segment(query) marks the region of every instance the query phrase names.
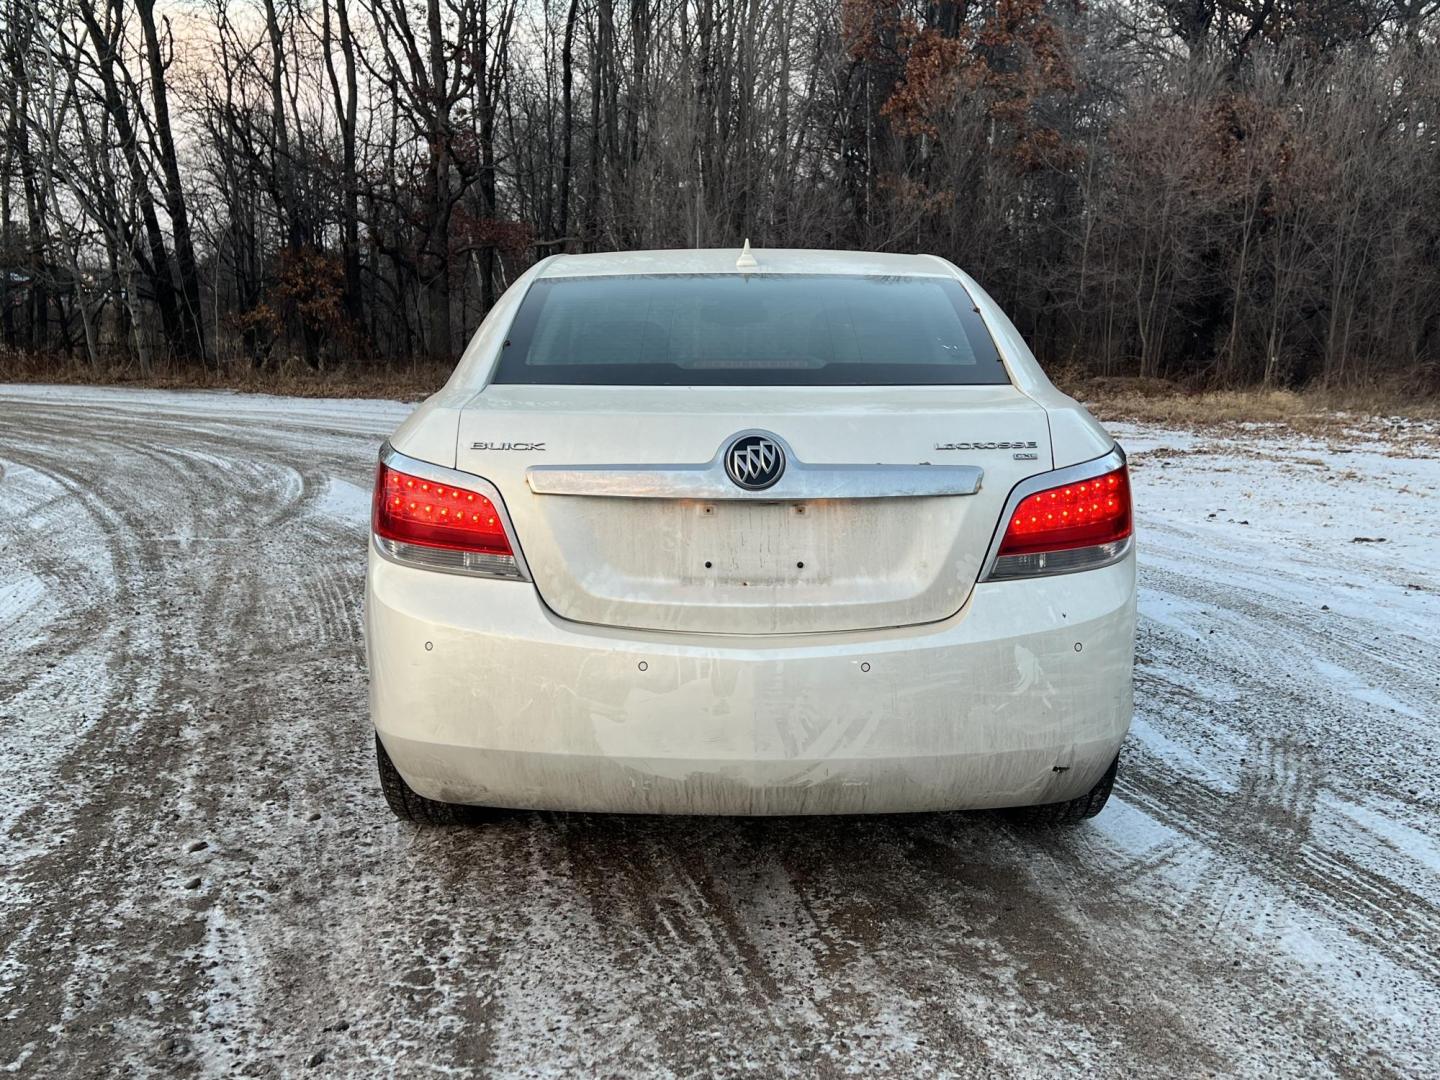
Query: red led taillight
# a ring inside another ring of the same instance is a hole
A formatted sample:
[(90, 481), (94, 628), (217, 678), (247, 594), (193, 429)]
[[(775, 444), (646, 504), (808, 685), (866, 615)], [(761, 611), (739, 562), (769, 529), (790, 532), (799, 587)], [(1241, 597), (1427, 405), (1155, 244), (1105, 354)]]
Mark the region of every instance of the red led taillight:
[(1006, 556), (1063, 551), (1121, 541), (1130, 536), (1132, 529), (1131, 502), (1127, 468), (1123, 466), (1101, 476), (1044, 490), (1025, 497), (1014, 510), (1002, 541), (999, 556)]
[(498, 511), (489, 498), (477, 492), (407, 474), (380, 464), (377, 475), (372, 529), (381, 538), (427, 547), (504, 556), (514, 556)]

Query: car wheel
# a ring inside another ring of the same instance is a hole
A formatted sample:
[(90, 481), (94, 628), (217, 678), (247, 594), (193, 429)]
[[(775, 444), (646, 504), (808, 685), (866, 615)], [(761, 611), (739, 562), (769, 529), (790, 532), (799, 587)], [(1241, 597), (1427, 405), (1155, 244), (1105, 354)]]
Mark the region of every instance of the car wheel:
[(1074, 824), (1098, 815), (1109, 799), (1117, 773), (1119, 759), (1118, 754), (1101, 778), (1089, 792), (1070, 801), (1009, 809), (1004, 813), (1008, 818), (1022, 824), (1040, 826), (1062, 826)]
[(470, 824), (485, 820), (491, 815), (488, 808), (440, 802), (420, 795), (410, 788), (392, 762), (378, 735), (375, 740), (376, 756), (382, 791), (391, 810), (399, 819), (427, 825), (445, 825)]

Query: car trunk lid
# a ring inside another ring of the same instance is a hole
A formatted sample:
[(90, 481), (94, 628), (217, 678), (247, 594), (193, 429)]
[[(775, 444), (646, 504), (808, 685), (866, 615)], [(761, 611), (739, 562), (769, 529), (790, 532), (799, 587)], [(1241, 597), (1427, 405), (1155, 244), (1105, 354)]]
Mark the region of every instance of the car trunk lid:
[[(492, 481), (502, 494), (537, 589), (556, 615), (581, 622), (632, 629), (762, 635), (857, 630), (932, 622), (959, 612), (973, 587), (1010, 489), (1022, 478), (1052, 466), (1045, 410), (1009, 386), (763, 388), (597, 387), (498, 385), (479, 393), (460, 415), (457, 467)], [(775, 485), (760, 491), (742, 489), (724, 469), (723, 451), (747, 431), (771, 438), (787, 458)]]

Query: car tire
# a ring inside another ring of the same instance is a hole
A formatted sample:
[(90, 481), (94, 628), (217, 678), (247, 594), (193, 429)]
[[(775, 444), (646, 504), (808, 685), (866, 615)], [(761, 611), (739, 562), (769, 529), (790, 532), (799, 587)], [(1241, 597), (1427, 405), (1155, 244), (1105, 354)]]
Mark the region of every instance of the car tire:
[(473, 824), (487, 819), (490, 815), (488, 808), (441, 802), (420, 795), (410, 788), (393, 763), (377, 733), (375, 740), (377, 764), (382, 791), (390, 808), (398, 819), (426, 825), (450, 825)]
[(1098, 815), (1107, 803), (1117, 774), (1119, 759), (1118, 755), (1099, 780), (1085, 795), (1065, 802), (1013, 808), (1005, 811), (1006, 816), (1015, 822), (1031, 826), (1050, 827), (1072, 825)]

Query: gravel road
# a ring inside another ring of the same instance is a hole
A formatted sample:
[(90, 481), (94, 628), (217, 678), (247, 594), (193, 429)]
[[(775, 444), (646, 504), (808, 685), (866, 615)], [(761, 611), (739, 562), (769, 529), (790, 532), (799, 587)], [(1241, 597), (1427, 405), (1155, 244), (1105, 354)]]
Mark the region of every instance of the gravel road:
[(1262, 428), (1229, 436), (1118, 426), (1136, 468), (1142, 584), (1136, 724), (1109, 810), (1069, 833), (1027, 833), (984, 814), (785, 820), (659, 819), (524, 813), (479, 830), (420, 831), (391, 819), (374, 778), (360, 626), (368, 486), (376, 444), (408, 410), (399, 404), (69, 388), (0, 387), (0, 1068), (32, 1076), (239, 1075), (971, 1076), (1440, 1075), (1440, 662), (1440, 459), (1436, 429), (1402, 425), (1303, 437)]

